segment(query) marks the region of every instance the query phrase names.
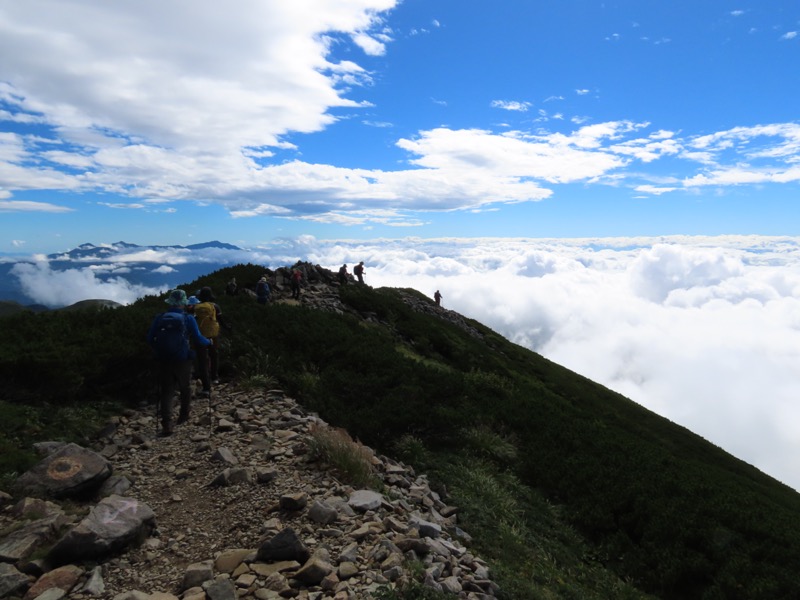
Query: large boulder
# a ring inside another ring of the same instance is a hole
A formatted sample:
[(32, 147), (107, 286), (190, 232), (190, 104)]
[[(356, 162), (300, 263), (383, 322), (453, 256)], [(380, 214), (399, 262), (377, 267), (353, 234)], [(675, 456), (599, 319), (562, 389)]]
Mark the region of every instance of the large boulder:
[(292, 528), (286, 528), (281, 531), (270, 539), (262, 543), (258, 549), (257, 554), (257, 560), (264, 562), (269, 562), (293, 560), (304, 564), (312, 555), (307, 547)]
[(136, 542), (144, 539), (155, 527), (155, 514), (147, 505), (135, 499), (113, 495), (104, 499), (93, 508), (87, 517), (71, 530), (54, 545), (47, 557), (47, 561), (54, 565), (98, 559), (117, 553)]
[(17, 492), (23, 495), (58, 498), (73, 498), (89, 495), (95, 492), (112, 473), (111, 463), (101, 455), (71, 442), (59, 448), (18, 478), (14, 485)]

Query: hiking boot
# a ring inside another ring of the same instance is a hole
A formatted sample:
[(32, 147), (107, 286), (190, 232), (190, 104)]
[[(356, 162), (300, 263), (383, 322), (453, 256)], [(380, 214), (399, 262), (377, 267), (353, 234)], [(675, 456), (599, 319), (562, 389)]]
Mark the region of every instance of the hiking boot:
[(198, 397), (201, 398), (210, 398), (210, 390), (203, 390), (198, 393)]
[(180, 425), (187, 422), (189, 420), (189, 416), (188, 413), (181, 413), (178, 418), (176, 422), (176, 425)]
[(174, 427), (170, 424), (166, 424), (162, 426), (162, 429), (159, 434), (159, 437), (167, 437), (172, 435), (174, 431), (173, 428)]

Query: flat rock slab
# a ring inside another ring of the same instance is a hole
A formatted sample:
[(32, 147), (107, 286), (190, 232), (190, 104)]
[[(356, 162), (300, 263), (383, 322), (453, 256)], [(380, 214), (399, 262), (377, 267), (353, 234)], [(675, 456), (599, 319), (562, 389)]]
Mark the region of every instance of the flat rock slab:
[(365, 512), (378, 509), (381, 505), (383, 497), (379, 493), (369, 490), (356, 490), (351, 495), (347, 503), (355, 510), (359, 512)]
[(28, 587), (29, 583), (29, 577), (18, 571), (13, 565), (6, 563), (0, 563), (0, 598), (17, 594)]
[(52, 515), (30, 522), (15, 530), (0, 540), (0, 562), (17, 562), (27, 558), (38, 548), (55, 538), (56, 533), (63, 520), (63, 513)]
[(144, 539), (155, 526), (155, 514), (147, 505), (135, 499), (113, 495), (104, 499), (93, 508), (88, 516), (57, 542), (48, 555), (48, 561), (55, 565), (102, 558), (121, 551), (136, 541)]
[(74, 444), (66, 444), (45, 458), (17, 479), (14, 485), (18, 492), (25, 495), (59, 498), (71, 498), (93, 493), (112, 473), (111, 463), (98, 453)]

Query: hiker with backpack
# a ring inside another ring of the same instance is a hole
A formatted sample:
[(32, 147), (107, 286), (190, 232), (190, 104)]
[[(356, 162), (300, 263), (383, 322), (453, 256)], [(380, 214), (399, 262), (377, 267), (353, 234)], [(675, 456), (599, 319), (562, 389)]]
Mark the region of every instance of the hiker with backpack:
[(340, 285), (346, 285), (348, 281), (349, 274), (347, 270), (347, 265), (343, 264), (340, 268), (338, 272), (338, 277)]
[(165, 301), (170, 307), (156, 317), (151, 325), (146, 338), (153, 350), (158, 363), (159, 403), (162, 428), (161, 435), (166, 436), (173, 434), (173, 405), (175, 388), (178, 387), (180, 398), (180, 411), (177, 425), (188, 421), (190, 411), (191, 391), (190, 387), (192, 363), (195, 353), (190, 346), (189, 339), (193, 340), (196, 347), (206, 347), (211, 345), (212, 341), (201, 334), (194, 316), (185, 312), (188, 301), (185, 291), (181, 289), (175, 289), (170, 291)]
[(363, 277), (365, 273), (364, 266), (364, 261), (360, 261), (354, 268), (353, 272), (356, 276), (360, 284), (364, 283)]
[(442, 294), (437, 289), (434, 295), (434, 298), (436, 306), (440, 306), (442, 298), (443, 298)]
[(218, 339), (221, 326), (230, 332), (231, 326), (224, 320), (220, 306), (215, 301), (215, 297), (210, 287), (203, 287), (198, 293), (197, 298), (200, 302), (194, 306), (194, 315), (201, 334), (213, 342), (209, 347), (200, 345), (195, 348), (197, 357), (198, 372), (202, 385), (201, 397), (210, 398), (212, 383), (218, 383), (219, 355), (219, 346)]
[(256, 286), (256, 299), (259, 304), (268, 304), (270, 299), (270, 287), (267, 281), (266, 275), (262, 276)]
[(293, 269), (290, 279), (290, 284), (292, 292), (292, 298), (296, 300), (300, 299), (301, 286), (302, 278), (302, 272), (298, 269)]

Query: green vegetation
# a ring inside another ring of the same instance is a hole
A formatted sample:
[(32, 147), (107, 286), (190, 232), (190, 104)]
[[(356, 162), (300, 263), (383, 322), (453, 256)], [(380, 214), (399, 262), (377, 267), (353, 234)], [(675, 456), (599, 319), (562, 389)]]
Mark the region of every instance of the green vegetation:
[[(426, 473), (451, 504), (459, 507), (459, 525), (471, 534), (476, 552), (488, 560), (506, 599), (582, 598), (751, 599), (800, 597), (800, 519), (800, 495), (697, 436), (613, 392), (508, 341), (477, 322), (466, 319), (470, 330), (412, 309), (405, 300), (430, 301), (413, 290), (379, 289), (352, 285), (339, 290), (348, 313), (340, 314), (285, 304), (260, 306), (247, 296), (217, 298), (233, 328), (222, 348), (221, 376), (248, 386), (279, 386), (326, 421), (379, 452), (398, 458)], [(54, 436), (44, 417), (65, 410), (75, 418), (90, 419), (76, 407), (104, 409), (153, 399), (152, 364), (144, 336), (153, 316), (164, 309), (162, 298), (147, 297), (130, 306), (110, 311), (18, 313), (0, 320), (5, 332), (0, 348), (2, 431), (0, 435), (0, 467), (8, 474), (28, 467), (30, 442)], [(207, 284), (220, 292), (232, 275), (243, 284), (256, 281), (265, 269), (256, 265), (241, 265), (209, 274), (184, 287), (190, 291)], [(414, 598), (414, 584), (387, 597)], [(58, 428), (61, 438), (77, 434)]]

